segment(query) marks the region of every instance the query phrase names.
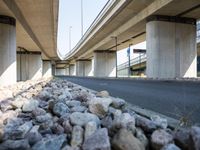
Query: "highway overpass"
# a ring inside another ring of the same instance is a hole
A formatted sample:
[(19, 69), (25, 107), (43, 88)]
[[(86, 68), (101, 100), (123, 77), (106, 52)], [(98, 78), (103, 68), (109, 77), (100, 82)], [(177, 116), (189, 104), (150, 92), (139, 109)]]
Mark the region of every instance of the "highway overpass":
[(43, 76), (49, 76), (52, 74), (51, 69), (52, 65), (51, 61), (59, 60), (57, 53), (57, 36), (58, 16), (58, 12), (59, 0), (36, 0), (38, 1), (30, 0), (0, 0), (0, 85), (9, 85), (21, 80), (35, 79), (39, 78)]
[(69, 53), (61, 57), (68, 62), (68, 65), (63, 65), (63, 68), (70, 68), (67, 70), (74, 70), (66, 74), (81, 76), (88, 76), (88, 68), (93, 68), (93, 74), (95, 77), (116, 76), (116, 51), (120, 50), (129, 46), (129, 44), (135, 44), (147, 40), (147, 76), (154, 78), (164, 78), (187, 77), (197, 77), (197, 60), (196, 31), (196, 20), (200, 18), (200, 0), (191, 0), (187, 1), (183, 0), (134, 0), (110, 0), (75, 47)]

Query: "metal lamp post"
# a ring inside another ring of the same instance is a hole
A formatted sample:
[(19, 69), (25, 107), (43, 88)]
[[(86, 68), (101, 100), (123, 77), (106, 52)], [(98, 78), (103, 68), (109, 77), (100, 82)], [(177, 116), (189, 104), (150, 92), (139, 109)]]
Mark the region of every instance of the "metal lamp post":
[(69, 29), (69, 49), (71, 53), (71, 32), (72, 26), (70, 26)]
[(118, 77), (118, 73), (117, 70), (118, 72), (117, 61), (117, 53), (118, 47), (117, 49), (118, 44), (118, 40), (117, 36), (112, 36), (111, 38), (115, 39), (115, 43), (116, 53), (116, 78)]

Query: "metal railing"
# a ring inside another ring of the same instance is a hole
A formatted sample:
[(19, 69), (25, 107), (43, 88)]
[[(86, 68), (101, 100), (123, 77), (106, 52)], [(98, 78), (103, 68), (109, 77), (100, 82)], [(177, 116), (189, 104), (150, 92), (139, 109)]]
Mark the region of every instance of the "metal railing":
[(197, 24), (197, 43), (199, 43), (200, 41), (200, 21), (198, 21)]
[[(146, 54), (142, 54), (142, 55), (130, 60), (130, 66), (132, 66), (145, 62), (147, 59), (147, 55)], [(118, 65), (118, 71), (121, 70), (125, 69), (129, 67), (129, 65), (128, 61), (122, 64)]]

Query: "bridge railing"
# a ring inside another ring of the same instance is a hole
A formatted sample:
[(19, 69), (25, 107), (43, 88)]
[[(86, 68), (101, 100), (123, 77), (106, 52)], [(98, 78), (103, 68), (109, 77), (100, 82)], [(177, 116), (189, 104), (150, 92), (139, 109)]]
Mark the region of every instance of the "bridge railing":
[[(146, 54), (142, 54), (142, 55), (137, 57), (130, 60), (130, 66), (136, 65), (144, 62), (147, 60), (147, 55)], [(128, 60), (127, 62), (126, 62), (122, 64), (118, 65), (118, 70), (122, 70), (128, 68), (129, 66)]]
[(197, 24), (197, 43), (200, 43), (200, 21), (198, 21)]

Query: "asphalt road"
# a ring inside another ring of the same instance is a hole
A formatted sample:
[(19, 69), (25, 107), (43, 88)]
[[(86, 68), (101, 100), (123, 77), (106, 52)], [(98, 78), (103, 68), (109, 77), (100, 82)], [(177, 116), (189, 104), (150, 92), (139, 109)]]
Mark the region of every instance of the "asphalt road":
[(111, 96), (122, 98), (128, 102), (134, 105), (163, 114), (176, 119), (179, 119), (184, 116), (185, 117), (189, 116), (188, 121), (195, 123), (200, 123), (200, 82), (194, 82), (184, 81), (180, 82), (172, 81), (151, 81), (139, 80), (107, 79), (89, 78), (79, 77), (70, 77), (62, 76), (61, 78), (65, 79), (72, 82), (80, 85), (97, 91), (106, 90), (110, 93)]

